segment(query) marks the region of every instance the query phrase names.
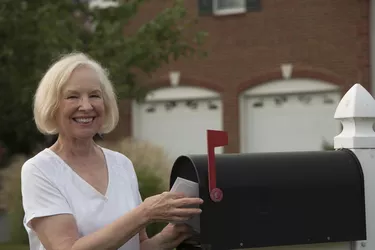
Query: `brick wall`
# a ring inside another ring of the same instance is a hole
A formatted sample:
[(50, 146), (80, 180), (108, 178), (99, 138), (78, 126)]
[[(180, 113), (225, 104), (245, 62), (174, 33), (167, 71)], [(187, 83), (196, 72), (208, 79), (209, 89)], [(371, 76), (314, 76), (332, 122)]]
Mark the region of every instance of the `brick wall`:
[(370, 33), (369, 29), (370, 25), (370, 0), (357, 0), (359, 5), (360, 15), (359, 17), (357, 33), (358, 39), (358, 82), (365, 83), (370, 87)]
[[(223, 97), (224, 128), (229, 134), (230, 140), (225, 152), (239, 152), (238, 95), (242, 90), (269, 80), (281, 78), (280, 67), (281, 63), (292, 63), (294, 67), (293, 77), (310, 77), (328, 81), (341, 86), (344, 92), (353, 84), (359, 82), (369, 89), (369, 0), (262, 0), (262, 11), (230, 16), (205, 16), (199, 18), (199, 29), (208, 31), (209, 35), (205, 47), (210, 55), (204, 59), (185, 59), (161, 68), (149, 82), (149, 86), (156, 88), (168, 84), (168, 70), (179, 70), (182, 75), (181, 85), (203, 86), (219, 91)], [(127, 32), (131, 32), (165, 7), (164, 1), (153, 1), (143, 7)], [(131, 135), (131, 117), (130, 102), (124, 102), (121, 106), (122, 121), (120, 126), (106, 138), (116, 138), (120, 135)], [(198, 15), (197, 0), (185, 1), (189, 12), (193, 17)]]

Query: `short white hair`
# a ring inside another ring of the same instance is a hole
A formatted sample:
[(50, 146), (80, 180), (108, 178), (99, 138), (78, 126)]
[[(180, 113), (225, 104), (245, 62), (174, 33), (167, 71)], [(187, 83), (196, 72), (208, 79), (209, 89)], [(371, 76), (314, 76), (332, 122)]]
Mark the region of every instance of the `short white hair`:
[(92, 69), (97, 73), (103, 94), (103, 98), (105, 109), (105, 116), (102, 128), (98, 132), (103, 134), (111, 132), (117, 125), (119, 118), (119, 114), (117, 102), (117, 98), (107, 72), (100, 64), (83, 53), (78, 53), (65, 54), (61, 59), (54, 63), (47, 71), (41, 80), (36, 91), (34, 98), (34, 105), (33, 110), (35, 123), (39, 131), (44, 134), (51, 135), (58, 134), (58, 130), (55, 117), (55, 114), (59, 106), (60, 99), (64, 85), (66, 84), (72, 73), (77, 67), (84, 66), (90, 67)]

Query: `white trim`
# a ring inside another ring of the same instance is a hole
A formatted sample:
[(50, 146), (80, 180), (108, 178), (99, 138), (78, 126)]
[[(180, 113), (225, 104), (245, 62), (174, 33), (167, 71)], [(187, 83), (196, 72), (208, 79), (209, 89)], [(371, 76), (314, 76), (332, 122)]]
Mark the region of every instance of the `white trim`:
[(243, 6), (241, 7), (231, 8), (226, 9), (222, 9), (218, 8), (218, 0), (213, 0), (213, 14), (216, 15), (231, 15), (236, 14), (245, 13), (247, 9), (246, 8), (246, 0), (242, 0), (243, 2)]
[(173, 87), (175, 87), (179, 85), (180, 81), (180, 77), (181, 75), (179, 71), (171, 71), (170, 73), (169, 71), (169, 75), (170, 85)]
[(247, 144), (247, 138), (248, 130), (246, 124), (247, 126), (246, 107), (246, 95), (244, 95), (243, 93), (239, 95), (238, 101), (238, 105), (239, 109), (238, 111), (239, 117), (238, 115), (239, 134), (239, 138), (238, 136), (239, 142), (239, 153), (241, 153), (245, 152)]
[(302, 93), (309, 92), (336, 91), (340, 90), (338, 86), (324, 81), (312, 79), (303, 79), (293, 78), (295, 79), (281, 80), (276, 80), (265, 83), (249, 89), (241, 93), (245, 96), (257, 96), (264, 95), (283, 94)]
[(216, 92), (208, 89), (199, 87), (183, 86), (178, 86), (174, 87), (170, 87), (160, 88), (150, 92), (146, 97), (145, 102), (160, 101), (182, 100), (191, 99), (205, 99), (220, 98), (220, 94)]
[(284, 79), (290, 79), (292, 75), (293, 69), (293, 64), (289, 63), (287, 64), (281, 64), (280, 69), (281, 67), (281, 72)]

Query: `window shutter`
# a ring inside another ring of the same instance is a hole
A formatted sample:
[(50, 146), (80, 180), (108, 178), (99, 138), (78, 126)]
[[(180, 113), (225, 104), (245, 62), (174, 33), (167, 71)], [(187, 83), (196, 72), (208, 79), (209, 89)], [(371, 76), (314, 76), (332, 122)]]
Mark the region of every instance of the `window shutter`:
[(215, 0), (198, 0), (198, 4), (199, 12), (200, 15), (211, 15), (213, 12), (213, 1)]
[(246, 0), (246, 5), (247, 11), (260, 11), (261, 9), (261, 0)]

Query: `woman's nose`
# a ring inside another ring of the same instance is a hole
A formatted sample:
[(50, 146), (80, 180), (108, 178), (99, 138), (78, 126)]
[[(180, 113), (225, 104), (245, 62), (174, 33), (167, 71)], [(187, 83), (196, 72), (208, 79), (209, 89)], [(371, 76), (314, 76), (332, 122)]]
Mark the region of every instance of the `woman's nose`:
[(89, 110), (93, 108), (91, 103), (88, 97), (82, 97), (80, 103), (80, 110)]

